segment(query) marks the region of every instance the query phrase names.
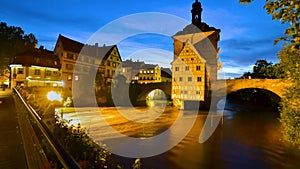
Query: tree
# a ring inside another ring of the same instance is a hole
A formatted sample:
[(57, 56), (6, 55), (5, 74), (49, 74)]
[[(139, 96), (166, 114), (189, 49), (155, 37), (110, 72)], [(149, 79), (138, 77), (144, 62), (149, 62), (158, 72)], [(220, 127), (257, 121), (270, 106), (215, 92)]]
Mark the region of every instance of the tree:
[[(282, 69), (286, 78), (291, 81), (292, 85), (286, 89), (285, 94), (281, 102), (281, 109), (280, 111), (282, 128), (283, 132), (283, 138), (288, 141), (296, 145), (300, 146), (300, 93), (300, 69), (299, 71), (300, 63), (300, 25), (299, 21), (300, 15), (300, 0), (266, 0), (265, 8), (267, 13), (272, 15), (272, 20), (279, 20), (283, 24), (288, 23), (289, 25), (284, 32), (285, 36), (277, 38), (274, 43), (275, 45), (280, 41), (285, 41), (283, 48), (278, 55)], [(249, 3), (254, 0), (240, 0), (241, 3)]]
[(37, 44), (37, 40), (33, 34), (25, 34), (21, 27), (9, 26), (4, 22), (0, 22), (0, 69), (8, 69), (9, 64), (11, 63), (15, 55), (22, 52), (33, 49), (35, 48)]
[(269, 70), (272, 65), (273, 65), (272, 62), (268, 62), (265, 60), (257, 60), (254, 67), (253, 68), (253, 76), (256, 78), (266, 78), (270, 77), (270, 75), (271, 71)]
[(273, 64), (272, 62), (268, 62), (267, 60), (257, 60), (253, 68), (253, 73), (247, 72), (244, 73), (241, 78), (250, 78), (248, 77), (262, 79), (268, 78), (269, 79), (280, 79), (284, 77), (283, 72), (282, 66), (279, 64), (278, 63), (274, 65)]

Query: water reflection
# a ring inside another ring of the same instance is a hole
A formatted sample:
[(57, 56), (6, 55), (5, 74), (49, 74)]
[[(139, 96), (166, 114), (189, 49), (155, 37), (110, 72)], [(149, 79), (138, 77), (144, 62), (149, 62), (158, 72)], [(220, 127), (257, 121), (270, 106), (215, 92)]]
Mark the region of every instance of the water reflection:
[[(197, 116), (196, 120), (192, 128), (184, 139), (172, 149), (166, 152), (156, 156), (141, 159), (144, 168), (163, 169), (224, 169), (257, 168), (276, 168), (281, 169), (300, 168), (300, 152), (281, 142), (281, 136), (278, 112), (256, 109), (249, 109), (245, 110), (241, 107), (228, 104), (224, 113), (224, 123), (218, 125), (217, 129), (214, 133), (205, 143), (201, 144), (198, 141), (201, 130), (207, 117), (205, 111), (200, 112)], [(181, 115), (183, 119), (188, 121), (194, 114), (189, 112), (179, 114), (178, 111), (170, 107), (166, 107), (166, 112), (161, 114), (159, 118), (150, 123), (143, 124), (133, 123), (125, 119), (118, 114), (114, 108), (101, 108), (105, 117), (102, 121), (95, 118), (98, 114), (92, 111), (78, 112), (74, 115), (68, 115), (68, 118), (76, 117), (91, 131), (102, 131), (102, 140), (109, 139), (113, 139), (110, 133), (106, 133), (106, 129), (104, 125), (101, 127), (94, 127), (106, 121), (118, 131), (130, 136), (142, 138), (156, 135), (169, 128), (178, 116)], [(130, 168), (134, 159), (116, 156), (112, 156), (111, 160), (123, 164), (125, 168)], [(173, 130), (171, 134), (175, 134), (179, 131)], [(147, 107), (138, 109), (149, 109)], [(131, 108), (127, 108), (129, 112)]]

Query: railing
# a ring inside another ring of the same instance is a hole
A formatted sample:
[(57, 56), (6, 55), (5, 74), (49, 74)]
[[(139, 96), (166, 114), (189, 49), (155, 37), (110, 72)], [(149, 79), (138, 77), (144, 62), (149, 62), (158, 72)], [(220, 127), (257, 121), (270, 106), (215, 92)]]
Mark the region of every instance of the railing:
[[(13, 91), (18, 113), (18, 117), (20, 125), (20, 129), (23, 141), (23, 144), (26, 156), (28, 168), (31, 169), (39, 169), (44, 168), (47, 166), (55, 165), (52, 163), (59, 163), (62, 168), (67, 169), (80, 169), (80, 168), (73, 158), (68, 154), (59, 142), (55, 139), (51, 133), (48, 128), (35, 111), (29, 104), (27, 104), (20, 94), (17, 89), (13, 88)], [(49, 150), (51, 155), (48, 155), (47, 152), (49, 153)], [(48, 150), (43, 150), (46, 148)], [(52, 159), (47, 159), (50, 157)]]

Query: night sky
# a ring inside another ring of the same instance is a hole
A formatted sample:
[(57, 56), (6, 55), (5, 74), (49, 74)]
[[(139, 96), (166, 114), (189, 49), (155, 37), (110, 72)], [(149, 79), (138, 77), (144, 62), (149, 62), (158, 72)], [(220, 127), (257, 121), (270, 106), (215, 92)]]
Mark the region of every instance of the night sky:
[[(53, 50), (58, 36), (60, 34), (83, 43), (88, 43), (94, 33), (101, 31), (103, 27), (122, 20), (125, 16), (148, 12), (157, 12), (168, 15), (174, 15), (184, 20), (189, 24), (191, 21), (191, 6), (194, 0), (154, 0), (150, 1), (142, 0), (116, 0), (112, 1), (94, 0), (78, 1), (80, 0), (42, 0), (36, 1), (30, 0), (22, 1), (1, 0), (0, 11), (0, 21), (5, 22), (10, 26), (19, 26), (24, 30), (26, 34), (33, 33), (38, 40), (38, 45), (41, 45), (50, 50)], [(261, 0), (257, 0), (247, 6), (239, 4), (238, 0), (200, 0), (203, 9), (202, 16), (202, 21), (213, 27), (221, 29), (221, 38), (219, 43), (220, 49), (220, 61), (223, 62), (223, 69), (226, 77), (237, 77), (250, 70), (257, 59), (266, 59), (274, 63), (278, 62), (276, 54), (282, 45), (272, 45), (275, 39), (282, 36), (287, 25), (281, 25), (279, 21), (273, 21), (271, 15), (267, 15), (263, 6), (265, 1)], [(134, 60), (142, 60), (148, 63), (152, 63), (159, 64), (165, 67), (169, 67), (172, 60), (173, 42), (169, 36), (155, 34), (151, 33), (138, 34), (129, 36), (117, 43), (121, 56), (123, 60), (130, 58)], [(159, 17), (153, 21), (161, 24), (153, 24), (150, 26), (142, 23), (136, 26), (141, 29), (158, 30), (163, 23), (164, 27), (169, 26), (173, 29), (180, 24), (174, 24), (164, 21), (162, 24)], [(107, 39), (99, 42), (100, 45), (113, 45)], [(117, 26), (121, 28), (127, 24), (122, 24)], [(109, 32), (114, 34), (114, 28)], [(148, 22), (147, 18), (142, 22)]]

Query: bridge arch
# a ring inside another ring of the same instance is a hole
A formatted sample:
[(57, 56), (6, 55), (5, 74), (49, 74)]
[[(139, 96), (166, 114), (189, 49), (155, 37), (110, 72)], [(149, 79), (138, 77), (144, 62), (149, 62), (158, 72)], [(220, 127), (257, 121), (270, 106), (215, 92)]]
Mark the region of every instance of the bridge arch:
[(171, 82), (164, 82), (160, 83), (156, 83), (140, 84), (135, 84), (136, 91), (137, 90), (139, 90), (136, 100), (139, 102), (147, 101), (146, 100), (146, 98), (151, 91), (158, 89), (162, 90), (166, 95), (167, 99), (169, 97), (171, 97), (171, 89), (172, 85)]
[[(256, 89), (260, 91), (261, 92), (265, 92), (265, 94), (269, 95), (275, 99), (279, 102), (280, 100), (283, 96), (285, 88), (289, 87), (291, 84), (289, 81), (280, 79), (235, 79), (231, 80), (219, 80), (212, 84), (212, 90), (214, 90), (213, 94), (215, 98), (214, 101), (217, 102), (228, 95), (228, 94), (236, 92), (247, 89)], [(224, 83), (226, 84), (224, 87)]]
[[(219, 97), (223, 97), (224, 93), (228, 94), (229, 93), (244, 89), (252, 88), (261, 89), (267, 90), (277, 95), (281, 98), (282, 98), (284, 93), (284, 89), (290, 86), (291, 83), (285, 80), (279, 79), (235, 79), (233, 80), (225, 80), (226, 88), (225, 90), (224, 87), (224, 80), (219, 80), (212, 84), (212, 90), (215, 90), (216, 96)], [(226, 91), (227, 92), (222, 92), (222, 91)]]

